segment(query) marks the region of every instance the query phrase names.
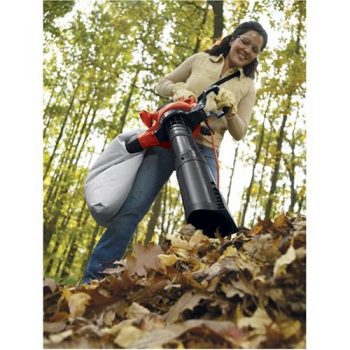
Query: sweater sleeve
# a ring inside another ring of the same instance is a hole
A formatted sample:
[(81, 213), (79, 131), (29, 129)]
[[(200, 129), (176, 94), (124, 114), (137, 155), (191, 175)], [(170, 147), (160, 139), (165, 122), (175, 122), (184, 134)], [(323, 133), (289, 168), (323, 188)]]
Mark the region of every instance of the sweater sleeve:
[(196, 53), (198, 54), (193, 55), (188, 58), (182, 63), (172, 72), (163, 77), (159, 82), (156, 88), (156, 92), (162, 96), (169, 97), (173, 95), (173, 91), (175, 84), (181, 82), (185, 83), (187, 79), (191, 73), (193, 64), (200, 53)]
[(237, 107), (237, 113), (226, 116), (228, 130), (235, 140), (240, 140), (244, 137), (246, 133), (248, 128), (248, 124), (251, 118), (253, 106), (254, 106), (256, 94), (256, 90), (254, 84), (252, 86), (246, 95), (239, 103)]

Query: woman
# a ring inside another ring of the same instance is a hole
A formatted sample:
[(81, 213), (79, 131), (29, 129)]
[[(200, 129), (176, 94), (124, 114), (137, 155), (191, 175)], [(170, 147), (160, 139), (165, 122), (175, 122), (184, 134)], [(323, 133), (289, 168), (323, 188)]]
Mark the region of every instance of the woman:
[[(214, 132), (214, 140), (215, 146), (218, 150), (224, 134), (227, 129), (236, 140), (242, 139), (246, 133), (255, 100), (255, 85), (253, 80), (258, 63), (257, 57), (267, 44), (267, 33), (258, 22), (246, 22), (239, 25), (232, 34), (228, 35), (217, 45), (205, 52), (197, 53), (186, 60), (170, 74), (161, 79), (156, 89), (158, 93), (174, 100), (185, 99), (191, 96), (199, 96), (202, 91), (215, 83), (220, 79), (237, 71), (240, 76), (221, 84), (219, 95), (209, 94), (206, 109), (208, 113), (225, 107), (229, 107), (229, 112), (222, 118), (208, 117), (209, 124)], [(125, 202), (110, 224), (93, 251), (85, 271), (83, 282), (87, 282), (91, 279), (98, 279), (103, 277), (103, 270), (112, 266), (113, 262), (122, 258), (137, 226), (147, 212), (159, 191), (171, 175), (174, 169), (174, 155), (172, 151), (161, 147), (152, 147), (146, 151), (144, 158), (136, 176), (134, 183)], [(206, 159), (212, 174), (216, 179), (216, 163), (210, 137), (200, 134), (197, 142), (201, 152)]]

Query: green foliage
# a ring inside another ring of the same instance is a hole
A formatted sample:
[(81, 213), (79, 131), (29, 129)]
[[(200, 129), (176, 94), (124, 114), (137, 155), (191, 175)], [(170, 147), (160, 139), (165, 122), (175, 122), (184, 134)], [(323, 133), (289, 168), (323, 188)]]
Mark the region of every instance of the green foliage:
[(62, 17), (71, 11), (73, 7), (75, 2), (73, 0), (65, 1), (59, 0), (61, 1), (57, 1), (43, 0), (43, 25), (44, 31), (49, 32), (54, 35), (59, 35), (59, 30), (55, 24), (55, 19)]

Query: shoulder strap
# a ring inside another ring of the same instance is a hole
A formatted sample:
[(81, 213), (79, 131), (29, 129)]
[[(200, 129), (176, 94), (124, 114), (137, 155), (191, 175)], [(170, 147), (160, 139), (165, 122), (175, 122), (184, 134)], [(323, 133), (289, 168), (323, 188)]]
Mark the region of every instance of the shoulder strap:
[[(236, 72), (229, 75), (217, 81), (216, 83), (215, 83), (211, 85), (220, 85), (227, 81), (236, 77), (240, 77), (240, 71), (236, 71)], [(203, 97), (203, 93), (196, 99), (199, 100)]]

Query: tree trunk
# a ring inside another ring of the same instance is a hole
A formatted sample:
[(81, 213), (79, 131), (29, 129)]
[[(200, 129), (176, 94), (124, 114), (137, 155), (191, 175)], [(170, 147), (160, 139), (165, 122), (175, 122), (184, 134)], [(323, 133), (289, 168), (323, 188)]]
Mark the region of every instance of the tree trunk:
[(213, 33), (213, 42), (214, 42), (222, 37), (223, 30), (224, 26), (223, 5), (223, 0), (208, 0), (208, 4), (212, 6), (214, 14)]
[(65, 244), (64, 251), (61, 256), (63, 256), (62, 257), (58, 266), (56, 270), (55, 276), (59, 277), (60, 279), (62, 276), (62, 274), (64, 266), (65, 266), (69, 251), (74, 243), (74, 239), (73, 237), (69, 237), (68, 240), (69, 241)]
[(70, 112), (73, 106), (77, 92), (80, 86), (80, 81), (78, 81), (78, 83), (74, 91), (73, 95), (71, 99), (68, 107), (65, 114), (64, 119), (61, 126), (59, 134), (55, 142), (54, 148), (52, 152), (46, 167), (44, 174), (44, 180), (45, 180), (51, 167), (52, 162), (56, 155), (56, 152), (58, 148), (60, 142), (63, 135), (64, 130), (66, 126)]
[(124, 105), (123, 111), (120, 117), (120, 121), (118, 127), (117, 134), (123, 133), (122, 132), (126, 123), (126, 118), (130, 107), (132, 96), (133, 96), (136, 85), (137, 79), (138, 81), (138, 76), (142, 67), (138, 66), (133, 78), (132, 83), (131, 83), (129, 92), (127, 96), (126, 101)]
[(245, 191), (242, 191), (241, 200), (240, 202), (241, 204), (239, 211), (238, 220), (236, 221), (240, 223), (239, 224), (240, 226), (244, 226), (244, 222), (242, 220), (242, 215), (244, 203), (245, 197)]
[(263, 190), (264, 184), (264, 177), (265, 171), (269, 157), (269, 150), (272, 137), (272, 132), (269, 132), (269, 134), (267, 142), (265, 154), (264, 161), (262, 168), (261, 177), (259, 183), (259, 188), (257, 196), (255, 205), (253, 219), (251, 219), (255, 222), (256, 215), (257, 211), (257, 207)]
[(296, 124), (295, 122), (292, 134), (292, 138), (290, 141), (291, 152), (288, 156), (288, 160), (287, 157), (283, 157), (287, 171), (289, 175), (290, 183), (290, 203), (288, 211), (292, 213), (294, 209), (294, 207), (297, 201), (297, 191), (295, 187), (295, 166), (296, 168), (295, 159), (295, 149), (296, 145), (295, 136), (295, 130)]
[(282, 123), (277, 140), (277, 147), (275, 164), (273, 172), (271, 178), (271, 185), (268, 198), (267, 204), (265, 210), (265, 215), (266, 219), (271, 217), (273, 205), (275, 201), (275, 193), (277, 188), (277, 184), (280, 166), (280, 164), (282, 156), (282, 148), (283, 140), (285, 132), (285, 127), (288, 116), (284, 115), (282, 119)]
[(271, 98), (269, 97), (265, 111), (264, 116), (263, 123), (261, 126), (261, 134), (259, 142), (256, 148), (256, 157), (253, 166), (252, 173), (249, 186), (248, 187), (246, 194), (246, 198), (242, 214), (242, 223), (244, 223), (250, 200), (252, 189), (254, 184), (255, 174), (256, 167), (259, 162), (261, 154), (263, 144), (265, 136), (265, 127), (266, 115), (267, 115), (270, 104)]
[(234, 173), (237, 157), (238, 155), (239, 145), (240, 144), (236, 145), (235, 155), (234, 155), (232, 167), (230, 176), (229, 181), (227, 197), (226, 203), (227, 201), (227, 205), (229, 205), (230, 196), (232, 184)]
[(61, 276), (61, 278), (65, 278), (69, 276), (69, 272), (74, 260), (76, 252), (77, 252), (79, 244), (77, 243), (75, 239), (73, 239), (73, 242), (70, 247), (67, 257), (64, 262), (63, 270)]
[(206, 8), (204, 11), (204, 13), (200, 27), (198, 31), (199, 35), (197, 35), (196, 45), (195, 46), (193, 50), (193, 54), (199, 52), (201, 43), (201, 39), (202, 39), (200, 34), (203, 30), (207, 19), (208, 11), (208, 2)]

